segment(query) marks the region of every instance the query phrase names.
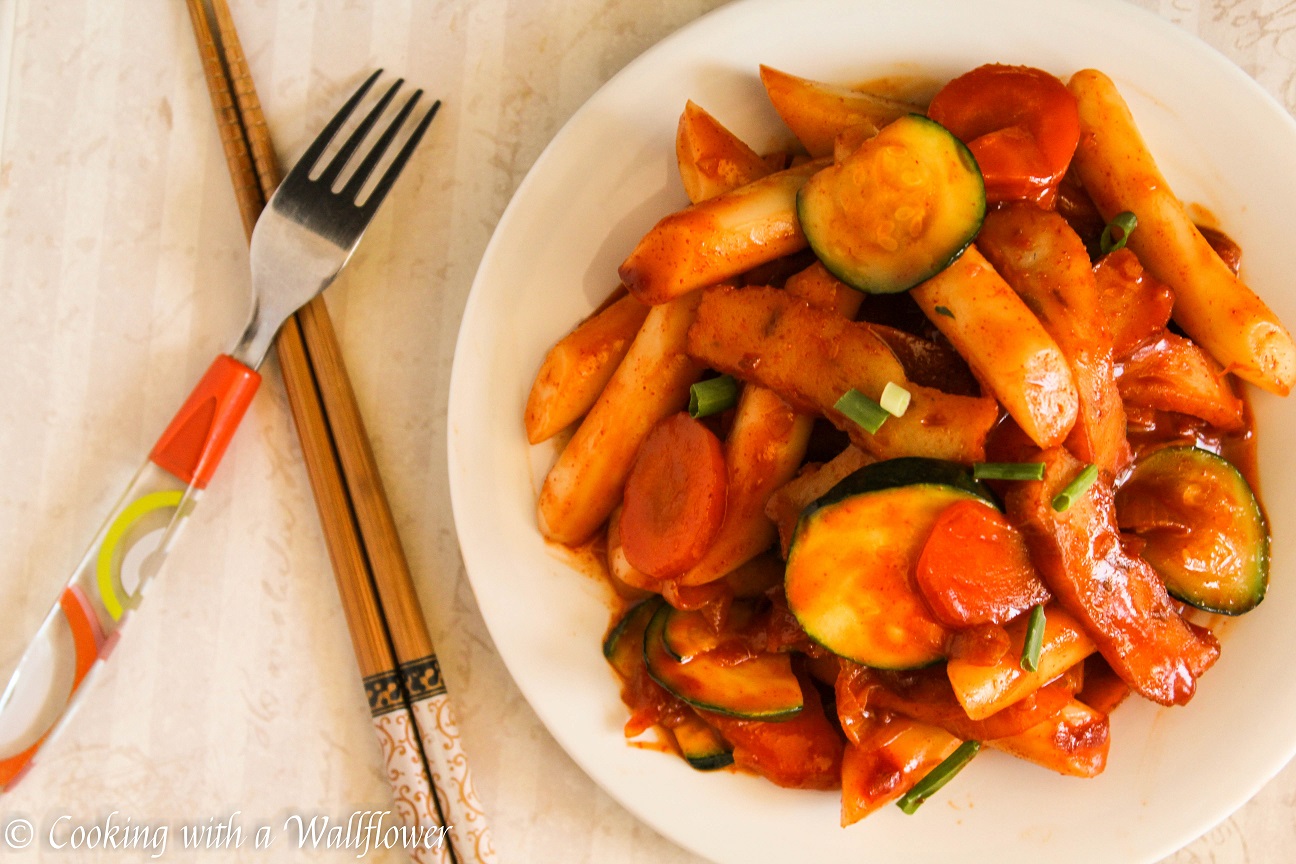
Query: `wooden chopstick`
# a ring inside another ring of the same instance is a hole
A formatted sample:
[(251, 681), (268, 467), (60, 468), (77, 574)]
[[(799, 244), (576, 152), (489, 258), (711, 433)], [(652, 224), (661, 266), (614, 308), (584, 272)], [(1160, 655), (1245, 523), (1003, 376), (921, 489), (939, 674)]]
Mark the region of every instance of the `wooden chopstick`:
[[(495, 859), (490, 834), (464, 758), (436, 657), (326, 305), (319, 296), (285, 324), (275, 345), (324, 529), (356, 655), (401, 815), (411, 824), (445, 825), (445, 844), (414, 850), (414, 859), (489, 863)], [(279, 180), (277, 163), (256, 92), (225, 0), (187, 0), (241, 215), (248, 236)]]

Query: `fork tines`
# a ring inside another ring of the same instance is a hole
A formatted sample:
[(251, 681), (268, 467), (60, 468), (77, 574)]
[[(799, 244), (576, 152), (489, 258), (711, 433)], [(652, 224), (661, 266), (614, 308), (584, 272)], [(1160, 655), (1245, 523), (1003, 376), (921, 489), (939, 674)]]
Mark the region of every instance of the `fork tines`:
[(369, 76), (325, 127), (282, 182), (280, 189), (301, 193), (304, 185), (312, 186), (314, 195), (329, 194), (355, 206), (354, 218), (361, 222), (367, 222), (389, 191), (439, 109), (441, 100), (435, 101), (413, 128), (404, 144), (366, 197), (360, 196), (372, 174), (407, 123), (424, 92), (419, 88), (404, 103), (354, 169), (344, 186), (333, 194), (333, 189), (391, 103), (405, 81), (399, 79), (388, 88), (353, 130), (317, 177), (311, 176), (328, 147), (351, 118), (383, 71), (379, 69)]

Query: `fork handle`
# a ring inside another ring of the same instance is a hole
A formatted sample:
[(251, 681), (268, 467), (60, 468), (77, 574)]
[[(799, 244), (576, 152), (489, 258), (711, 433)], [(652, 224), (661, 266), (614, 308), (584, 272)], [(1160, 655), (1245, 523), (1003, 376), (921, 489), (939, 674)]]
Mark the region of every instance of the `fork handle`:
[(26, 771), (42, 745), (67, 716), (88, 675), (108, 657), (130, 612), (139, 604), (146, 585), (155, 576), (203, 488), (210, 479), (256, 391), (261, 377), (256, 371), (223, 354), (215, 359), (158, 441), (151, 454), (93, 540), (86, 553), (43, 620), (6, 687), (0, 690), (0, 792), (8, 791)]
[(200, 489), (205, 488), (220, 461), (259, 385), (261, 378), (258, 372), (227, 355), (218, 355), (155, 445), (149, 459), (179, 479)]

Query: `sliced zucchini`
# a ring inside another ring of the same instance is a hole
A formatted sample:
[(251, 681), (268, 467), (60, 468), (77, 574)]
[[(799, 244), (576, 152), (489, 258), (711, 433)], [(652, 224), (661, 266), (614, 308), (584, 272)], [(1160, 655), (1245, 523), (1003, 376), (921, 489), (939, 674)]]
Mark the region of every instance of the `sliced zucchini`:
[(847, 475), (803, 510), (802, 518), (818, 509), (860, 494), (919, 484), (948, 486), (982, 499), (1001, 510), (988, 486), (975, 478), (966, 466), (949, 460), (911, 456), (873, 462)]
[(977, 163), (967, 147), (945, 128), (919, 114), (909, 114), (890, 123), (847, 158), (816, 173), (797, 193), (797, 208), (801, 227), (814, 253), (833, 274), (856, 289), (870, 293), (893, 293), (907, 290), (943, 269), (966, 249), (978, 231), (986, 211), (985, 187)]
[(734, 761), (731, 748), (719, 733), (698, 716), (690, 713), (682, 722), (671, 729), (673, 735), (685, 760), (695, 769), (705, 771), (714, 770), (732, 765)]
[[(664, 604), (651, 618), (644, 633), (643, 656), (650, 676), (668, 691), (693, 707), (743, 719), (774, 720), (788, 719), (800, 712), (804, 703), (801, 687), (791, 667), (790, 654), (756, 653), (751, 656), (738, 658), (723, 650), (714, 650), (695, 654), (682, 661), (673, 656), (666, 646), (664, 633), (671, 618), (678, 613)], [(723, 630), (715, 644), (726, 642)]]
[[(605, 657), (622, 678), (629, 680), (638, 665), (644, 662), (643, 655), (644, 633), (655, 613), (665, 605), (661, 597), (655, 596), (637, 604), (625, 613), (610, 630), (602, 645)], [(723, 737), (700, 717), (690, 711), (684, 719), (670, 730), (685, 760), (697, 770), (715, 770), (733, 764), (732, 750)]]
[(1269, 562), (1269, 534), (1265, 517), (1246, 479), (1230, 462), (1202, 448), (1183, 446), (1159, 449), (1141, 458), (1116, 494), (1117, 519), (1121, 529), (1136, 534), (1145, 543), (1139, 554), (1160, 574), (1170, 595), (1201, 610), (1228, 615), (1239, 615), (1259, 605), (1267, 590)]
[(603, 643), (603, 654), (613, 668), (625, 679), (630, 679), (638, 663), (642, 662), (643, 633), (654, 614), (663, 603), (662, 598), (654, 596), (639, 603), (626, 612), (609, 631)]
[(852, 474), (804, 511), (792, 540), (785, 575), (785, 591), (789, 607), (809, 636), (835, 654), (875, 668), (917, 669), (944, 659), (946, 630), (932, 617), (913, 580), (916, 562), (940, 512), (958, 500), (981, 500), (994, 507), (989, 491), (962, 466), (940, 460), (909, 458), (873, 463)]

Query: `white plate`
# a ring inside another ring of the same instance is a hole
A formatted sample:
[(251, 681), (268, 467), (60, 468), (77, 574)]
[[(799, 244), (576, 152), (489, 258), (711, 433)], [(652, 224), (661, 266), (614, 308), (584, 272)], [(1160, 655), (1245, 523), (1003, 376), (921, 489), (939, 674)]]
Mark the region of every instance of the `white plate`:
[(819, 80), (854, 82), (897, 71), (947, 78), (987, 61), (1032, 64), (1065, 76), (1082, 67), (1101, 68), (1115, 79), (1179, 196), (1203, 204), (1244, 247), (1247, 278), (1288, 323), (1296, 323), (1296, 248), (1289, 236), (1291, 202), (1296, 201), (1296, 123), (1234, 65), (1172, 25), (1124, 2), (1072, 0), (752, 0), (720, 9), (654, 47), (612, 79), (565, 126), (538, 161), (503, 216), (484, 257), (462, 323), (451, 384), (449, 454), (454, 514), (471, 583), (497, 648), (525, 696), (558, 741), (589, 774), (636, 815), (682, 845), (712, 859), (737, 862), (784, 861), (1154, 861), (1191, 841), (1245, 802), (1296, 753), (1296, 676), (1290, 675), (1290, 622), (1296, 620), (1291, 558), (1296, 490), (1279, 483), (1296, 443), (1292, 401), (1257, 397), (1265, 497), (1276, 539), (1271, 591), (1263, 605), (1227, 629), (1222, 660), (1204, 678), (1190, 707), (1165, 710), (1144, 703), (1124, 705), (1114, 716), (1110, 767), (1096, 780), (1065, 779), (994, 752), (985, 753), (914, 817), (890, 807), (847, 830), (838, 827), (838, 795), (783, 790), (748, 776), (695, 773), (680, 760), (626, 745), (616, 684), (598, 649), (609, 618), (604, 589), (547, 549), (535, 526), (534, 501), (552, 450), (527, 447), (520, 421), (526, 394), (544, 351), (615, 286), (617, 265), (654, 221), (686, 202), (674, 168), (674, 131), (686, 98), (696, 101), (758, 148), (786, 139), (755, 75), (759, 62)]

